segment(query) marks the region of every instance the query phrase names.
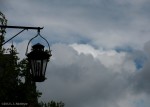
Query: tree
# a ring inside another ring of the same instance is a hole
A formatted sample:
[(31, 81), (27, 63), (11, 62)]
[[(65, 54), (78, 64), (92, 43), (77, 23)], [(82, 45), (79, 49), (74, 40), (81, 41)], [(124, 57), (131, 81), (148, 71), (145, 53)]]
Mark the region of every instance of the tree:
[[(48, 103), (42, 103), (44, 102), (38, 103), (38, 96), (39, 98), (42, 94), (42, 93), (36, 90), (36, 83), (31, 80), (30, 73), (29, 64), (26, 58), (20, 61), (18, 56), (17, 55), (17, 50), (12, 44), (10, 48), (6, 49), (2, 47), (2, 45), (5, 40), (5, 33), (6, 33), (5, 29), (1, 28), (0, 29), (0, 105), (1, 105), (5, 102), (10, 103), (10, 105), (16, 103), (28, 103), (27, 107), (28, 106), (33, 107), (64, 107), (64, 103), (60, 102), (57, 103), (57, 102), (52, 101)], [(3, 25), (7, 25), (7, 20), (6, 20), (4, 15), (0, 12), (0, 24)], [(21, 105), (20, 105), (21, 107), (23, 106)], [(17, 107), (19, 107), (18, 105)]]
[[(0, 29), (0, 103), (7, 102), (13, 103), (18, 102), (30, 103), (28, 104), (37, 107), (38, 103), (38, 102), (37, 98), (42, 94), (36, 90), (36, 86), (35, 82), (31, 81), (30, 74), (29, 66), (27, 61), (28, 60), (24, 59), (20, 61), (17, 55), (17, 51), (14, 47), (13, 45), (8, 49), (3, 48), (2, 45), (5, 39), (4, 36), (6, 32), (5, 33), (5, 29), (1, 28)], [(0, 24), (3, 25), (7, 25), (7, 20), (6, 20), (4, 15), (0, 12)]]
[[(0, 28), (0, 50), (2, 50), (2, 44), (4, 41), (4, 36), (6, 32), (5, 33), (5, 28)], [(7, 25), (7, 19), (6, 19), (4, 14), (0, 12), (0, 25)]]
[(38, 101), (37, 99), (41, 94), (36, 90), (36, 86), (35, 82), (31, 81), (29, 67), (28, 63), (26, 59), (21, 60), (23, 61), (18, 61), (19, 59), (17, 55), (16, 51), (12, 45), (12, 48), (8, 49), (9, 50), (9, 54), (1, 54), (0, 57), (1, 75), (0, 76), (0, 101), (3, 102), (26, 102), (30, 104), (38, 105)]

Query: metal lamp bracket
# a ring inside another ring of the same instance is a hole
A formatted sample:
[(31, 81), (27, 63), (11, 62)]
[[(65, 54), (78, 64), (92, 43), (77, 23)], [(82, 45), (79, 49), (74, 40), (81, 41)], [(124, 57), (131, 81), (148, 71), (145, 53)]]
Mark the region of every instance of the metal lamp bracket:
[(40, 33), (40, 28), (38, 28), (37, 31), (37, 35), (30, 39), (28, 43), (26, 51), (26, 56), (28, 53), (28, 49), (30, 42), (34, 39), (39, 36), (40, 37), (44, 40), (45, 40), (48, 45), (49, 51), (47, 52), (51, 53), (50, 46), (48, 42)]
[(20, 26), (12, 26), (0, 25), (0, 28), (8, 28), (19, 29), (23, 29), (21, 31), (9, 39), (0, 45), (2, 46), (17, 36), (24, 31), (30, 29), (34, 30), (38, 30), (38, 32), (41, 32), (39, 31), (45, 27), (34, 27)]

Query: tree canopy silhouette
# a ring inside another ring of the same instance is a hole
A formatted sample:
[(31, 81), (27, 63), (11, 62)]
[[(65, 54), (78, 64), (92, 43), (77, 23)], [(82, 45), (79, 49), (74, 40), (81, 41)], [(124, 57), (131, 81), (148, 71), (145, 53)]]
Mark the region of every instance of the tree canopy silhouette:
[[(64, 107), (64, 103), (60, 102), (51, 101), (47, 103), (41, 102), (42, 103), (38, 103), (38, 97), (39, 97), (43, 94), (37, 90), (36, 89), (36, 83), (31, 80), (30, 70), (28, 61), (25, 59), (20, 60), (18, 56), (17, 55), (17, 50), (14, 46), (13, 43), (10, 48), (6, 49), (2, 47), (2, 44), (5, 40), (5, 34), (6, 32), (4, 28), (0, 28), (0, 106), (7, 104), (11, 106), (11, 104), (16, 104), (20, 103), (21, 104), (25, 103), (28, 105), (19, 105), (22, 107), (22, 106), (39, 107)], [(0, 25), (7, 25), (7, 21), (4, 15), (0, 12)]]

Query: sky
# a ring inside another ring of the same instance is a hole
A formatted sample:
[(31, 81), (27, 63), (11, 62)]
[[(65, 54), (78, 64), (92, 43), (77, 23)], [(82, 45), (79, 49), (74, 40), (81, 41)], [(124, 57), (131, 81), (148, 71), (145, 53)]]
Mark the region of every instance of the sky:
[[(150, 6), (150, 0), (42, 0), (0, 0), (0, 10), (6, 17), (8, 21), (7, 25), (20, 26), (44, 27), (44, 29), (40, 32), (42, 36), (46, 38), (50, 44), (52, 52), (52, 56), (47, 68), (46, 77), (48, 79), (41, 83), (37, 83), (37, 90), (41, 91), (43, 96), (38, 100), (47, 102), (52, 100), (57, 101), (61, 101), (65, 103), (65, 107), (149, 107), (150, 103), (150, 70), (150, 12), (149, 14)], [(28, 41), (38, 33), (32, 30), (29, 30), (22, 33), (12, 41), (18, 50), (20, 59), (25, 58), (25, 53)], [(9, 39), (20, 30), (12, 29), (7, 29), (5, 39)], [(31, 42), (30, 46), (36, 42), (45, 42), (39, 38)], [(4, 47), (9, 47), (12, 42), (8, 42)]]

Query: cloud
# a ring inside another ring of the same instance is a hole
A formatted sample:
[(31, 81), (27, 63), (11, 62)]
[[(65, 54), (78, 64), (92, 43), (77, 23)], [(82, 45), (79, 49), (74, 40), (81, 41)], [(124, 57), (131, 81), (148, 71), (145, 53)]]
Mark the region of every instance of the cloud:
[[(119, 1), (115, 0), (111, 1), (97, 0), (91, 1), (89, 0), (85, 2), (85, 0), (77, 1), (70, 0), (70, 1), (66, 0), (62, 2), (62, 1), (58, 0), (54, 1), (46, 1), (41, 3), (40, 1), (25, 1), (19, 2), (21, 1), (16, 0), (12, 2), (6, 0), (6, 7), (12, 9), (3, 9), (8, 19), (8, 24), (19, 25), (38, 26), (45, 27), (43, 31), (45, 36), (52, 42), (55, 43), (59, 42), (64, 43), (69, 43), (83, 42), (79, 39), (82, 38), (88, 40), (84, 42), (100, 47), (102, 46), (105, 48), (114, 48), (118, 46), (124, 46), (129, 45), (134, 48), (142, 49), (144, 44), (148, 41), (149, 37), (149, 14), (149, 9), (147, 3), (149, 1), (143, 0), (145, 1), (138, 0), (137, 2), (129, 1), (123, 2), (123, 4), (119, 4)], [(132, 5), (137, 3), (141, 6)], [(16, 20), (17, 17), (17, 22)]]
[(150, 95), (150, 90), (149, 92), (150, 88), (150, 87), (149, 83), (150, 81), (149, 74), (150, 76), (149, 68), (150, 70), (149, 64), (150, 66), (150, 59), (149, 61), (150, 55), (150, 42), (147, 42), (145, 45), (145, 52), (147, 56), (147, 60), (144, 65), (141, 71), (135, 74), (134, 79), (134, 84), (135, 82), (134, 86), (136, 90), (135, 92), (137, 93), (141, 92), (144, 93), (148, 93), (146, 94)]
[[(131, 71), (135, 72), (136, 71), (135, 64), (133, 61), (134, 60), (130, 58), (132, 57), (128, 54), (130, 53), (122, 52), (118, 52), (115, 50), (110, 50), (98, 49), (94, 49), (92, 46), (83, 44), (72, 44), (74, 45), (70, 45), (77, 51), (78, 51), (79, 54), (87, 54), (87, 55), (89, 54), (93, 56), (94, 58), (99, 60), (100, 62), (101, 60), (101, 64), (102, 64), (109, 69), (114, 72), (123, 72), (125, 70), (131, 72)], [(135, 58), (136, 60), (136, 57)]]
[[(88, 44), (73, 44), (69, 45), (58, 43), (60, 44), (54, 44), (51, 46), (52, 52), (52, 57), (50, 62), (48, 66), (46, 75), (47, 79), (44, 83), (37, 83), (37, 89), (43, 93), (40, 100), (47, 101), (53, 100), (58, 101), (63, 101), (66, 105), (66, 107), (71, 107), (69, 106), (77, 107), (75, 106), (82, 107), (89, 107), (93, 106), (95, 107), (99, 106), (106, 107), (104, 106), (119, 107), (136, 107), (141, 105), (141, 107), (148, 107), (149, 102), (146, 100), (150, 97), (145, 93), (149, 93), (149, 89), (148, 82), (149, 80), (148, 75), (148, 71), (149, 67), (147, 62), (141, 70), (141, 72), (137, 71), (136, 66), (133, 59), (139, 58), (144, 55), (143, 53), (138, 51), (134, 52), (119, 51), (111, 50), (97, 49), (92, 46)], [(28, 41), (23, 42), (16, 45), (19, 53)], [(145, 47), (148, 56), (149, 54), (149, 42), (145, 46)]]
[[(104, 50), (103, 48), (97, 49), (92, 46), (88, 44), (74, 44), (68, 45), (59, 43), (61, 44), (54, 44), (51, 46), (52, 52), (52, 57), (50, 62), (48, 66), (46, 75), (47, 79), (44, 83), (37, 83), (37, 89), (43, 93), (40, 100), (47, 101), (52, 100), (59, 101), (63, 101), (66, 105), (66, 107), (71, 107), (69, 106), (77, 107), (75, 106), (82, 107), (92, 106), (96, 107), (99, 106), (124, 107), (128, 106), (129, 107), (136, 107), (141, 105), (141, 107), (148, 107), (149, 102), (147, 100), (149, 97), (149, 87), (148, 83), (149, 79), (149, 71), (148, 73), (149, 65), (149, 60), (144, 64), (143, 68), (137, 71), (136, 65), (134, 61), (136, 58), (140, 58), (140, 56), (146, 55), (139, 51), (132, 52), (124, 51), (118, 52), (114, 50)], [(28, 42), (25, 41), (16, 45), (19, 52), (21, 51), (23, 46)], [(145, 53), (149, 54), (149, 41), (145, 46)]]
[[(133, 50), (136, 52), (124, 52), (126, 51), (119, 52), (112, 50), (95, 49), (93, 46), (86, 44), (74, 44), (70, 45), (60, 44), (54, 44), (52, 47), (53, 52), (53, 56), (51, 61), (48, 67), (47, 74), (46, 74), (48, 79), (43, 83), (38, 83), (38, 90), (44, 90), (41, 100), (48, 101), (48, 99), (59, 101), (63, 101), (66, 103), (66, 107), (72, 106), (74, 107), (78, 106), (79, 107), (89, 107), (93, 106), (95, 107), (99, 106), (103, 107), (107, 106), (116, 107), (148, 107), (149, 103), (147, 99), (149, 99), (149, 75), (148, 71), (149, 67), (149, 61), (144, 63), (144, 65), (140, 71), (136, 68), (136, 63), (133, 61), (137, 58), (141, 58), (139, 57), (146, 55), (141, 51)], [(148, 44), (144, 47), (148, 50)]]
[[(148, 79), (149, 72), (149, 38), (150, 31), (149, 14), (149, 0), (108, 0), (63, 0), (65, 1), (57, 0), (47, 0), (43, 1), (37, 0), (30, 1), (16, 0), (11, 1), (5, 0), (0, 4), (0, 8), (8, 20), (8, 25), (43, 26), (44, 28), (41, 33), (49, 42), (51, 45), (53, 55), (51, 61), (48, 66), (46, 75), (48, 79), (43, 83), (37, 83), (38, 88), (43, 94), (41, 99), (45, 101), (50, 100), (55, 100), (59, 101), (62, 100), (66, 105), (66, 107), (74, 106), (75, 107), (99, 107), (97, 106), (106, 107), (149, 107), (149, 77)], [(19, 38), (15, 38), (15, 44), (18, 49), (21, 58), (25, 57), (23, 48), (29, 39), (37, 33), (30, 31), (27, 33), (23, 33)], [(9, 38), (9, 35), (12, 36), (11, 32), (15, 33), (15, 30), (7, 30), (6, 38)]]
[[(86, 52), (84, 53), (78, 53), (77, 48), (81, 49), (82, 45), (78, 47), (76, 46), (78, 45), (72, 45), (71, 47), (63, 44), (56, 44), (52, 46), (53, 57), (47, 69), (47, 77), (48, 79), (43, 83), (38, 83), (38, 88), (39, 90), (43, 90), (43, 95), (41, 99), (45, 101), (52, 99), (58, 101), (62, 100), (66, 103), (66, 107), (72, 106), (74, 107), (78, 106), (79, 107), (95, 106), (100, 106), (105, 107), (103, 106), (119, 107), (119, 99), (123, 99), (126, 94), (130, 85), (129, 73), (130, 75), (135, 71), (132, 69), (128, 69), (128, 65), (124, 68), (122, 68), (122, 71), (118, 72), (114, 72), (109, 68), (112, 68), (105, 65), (101, 63), (106, 59), (96, 58), (101, 56), (93, 57), (95, 56), (90, 53), (86, 53), (87, 48), (92, 50), (93, 48), (87, 45), (86, 47), (86, 44), (84, 50), (80, 50)], [(107, 57), (103, 54), (106, 54), (109, 59), (115, 62), (115, 60), (113, 60), (113, 57), (118, 56), (116, 52), (111, 54), (104, 51), (101, 55)], [(116, 66), (115, 64), (114, 68), (116, 69), (123, 65), (121, 62), (120, 65)], [(124, 60), (125, 55), (121, 56), (120, 55), (120, 60)], [(98, 50), (94, 50), (95, 52), (97, 51), (98, 53)], [(72, 48), (75, 47), (76, 49)], [(133, 66), (135, 65), (130, 65)]]

